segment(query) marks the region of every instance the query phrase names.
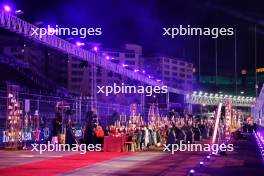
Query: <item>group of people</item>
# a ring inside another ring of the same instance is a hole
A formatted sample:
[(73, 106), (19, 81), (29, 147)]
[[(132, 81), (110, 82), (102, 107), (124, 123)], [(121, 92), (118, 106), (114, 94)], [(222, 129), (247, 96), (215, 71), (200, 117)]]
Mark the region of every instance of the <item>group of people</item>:
[[(104, 128), (98, 124), (97, 115), (91, 111), (92, 112), (88, 112), (88, 119), (85, 127), (83, 130), (83, 134), (80, 143), (93, 144), (100, 144), (103, 146), (105, 136), (113, 136), (115, 137), (122, 136), (126, 137), (126, 142), (135, 142), (137, 150), (147, 150), (153, 147), (159, 147), (163, 144), (173, 144), (182, 142), (183, 143), (193, 143), (200, 140), (205, 139), (212, 135), (213, 131), (213, 122), (204, 118), (195, 118), (191, 116), (187, 117), (186, 116), (176, 117), (164, 117), (160, 120), (146, 123), (132, 124), (126, 124), (117, 126), (113, 125), (107, 126)], [(78, 142), (74, 137), (72, 130), (73, 123), (69, 123), (65, 126), (67, 127), (66, 134), (66, 143), (76, 143)], [(61, 132), (61, 116), (57, 114), (57, 118), (55, 119), (53, 124), (54, 126), (53, 130), (56, 135)]]
[[(182, 140), (182, 143), (194, 143), (194, 141), (201, 141), (202, 139), (206, 139), (210, 136), (212, 136), (213, 130), (213, 123), (205, 119), (198, 119), (188, 118), (190, 119), (182, 118), (173, 118), (169, 120), (168, 118), (164, 118), (162, 121), (156, 122), (151, 122), (147, 125), (133, 124), (127, 126), (121, 125), (123, 126), (113, 126), (115, 125), (108, 126), (103, 130), (100, 126), (95, 129), (95, 135), (97, 130), (103, 131), (103, 136), (112, 136), (116, 137), (121, 136), (125, 136), (128, 142), (135, 142), (138, 150), (147, 150), (151, 147), (159, 147), (163, 144), (169, 144), (178, 143)], [(100, 136), (96, 135), (96, 139)]]

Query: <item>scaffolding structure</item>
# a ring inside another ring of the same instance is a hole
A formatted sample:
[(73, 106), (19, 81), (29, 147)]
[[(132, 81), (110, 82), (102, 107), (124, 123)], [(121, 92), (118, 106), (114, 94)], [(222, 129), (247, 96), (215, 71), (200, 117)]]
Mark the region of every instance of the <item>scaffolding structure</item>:
[(20, 147), (19, 145), (21, 141), (21, 128), (22, 130), (21, 123), (22, 112), (21, 107), (21, 102), (19, 102), (18, 93), (19, 87), (15, 85), (8, 85), (7, 92), (8, 92), (7, 107), (7, 113), (6, 128), (4, 132), (4, 136), (5, 148), (8, 149), (17, 149)]
[(200, 93), (194, 92), (191, 94), (187, 94), (185, 99), (187, 104), (192, 104), (209, 105), (216, 106), (220, 103), (222, 103), (224, 105), (228, 104), (228, 102), (232, 102), (232, 106), (245, 107), (250, 107), (250, 108), (254, 106), (256, 102), (256, 98), (254, 97), (237, 96), (218, 94), (208, 93), (198, 92)]
[(158, 105), (157, 103), (152, 103), (149, 110), (148, 115), (148, 123), (157, 122), (161, 121), (160, 120), (160, 116), (159, 112)]
[[(10, 13), (4, 11), (0, 11), (0, 27), (4, 28), (27, 38), (38, 42), (47, 46), (58, 50), (64, 53), (66, 53), (79, 59), (87, 62), (93, 65), (102, 67), (103, 68), (114, 72), (149, 85), (158, 86), (163, 86), (163, 83), (159, 82), (156, 80), (150, 78), (144, 74), (136, 73), (120, 65), (114, 63), (102, 57), (97, 57), (95, 53), (84, 49), (65, 40), (54, 35), (45, 35), (41, 38), (37, 35), (32, 35), (32, 28), (36, 29), (36, 26), (25, 21)], [(168, 87), (168, 91), (171, 92), (184, 95), (187, 93), (186, 91), (170, 87)]]

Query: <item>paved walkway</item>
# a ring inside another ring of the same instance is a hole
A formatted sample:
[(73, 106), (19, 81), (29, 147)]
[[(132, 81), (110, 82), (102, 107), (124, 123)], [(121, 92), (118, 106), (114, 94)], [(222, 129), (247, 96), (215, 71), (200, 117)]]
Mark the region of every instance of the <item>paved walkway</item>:
[[(235, 151), (230, 153), (226, 156), (216, 157), (211, 158), (209, 162), (206, 159), (206, 153), (202, 152), (178, 152), (173, 155), (161, 151), (151, 152), (143, 152), (124, 154), (121, 153), (99, 152), (91, 154), (83, 155), (71, 153), (46, 153), (43, 155), (29, 151), (0, 151), (0, 175), (9, 175), (26, 175), (31, 175), (28, 173), (33, 173), (36, 175), (63, 175), (74, 176), (79, 175), (83, 176), (87, 175), (92, 176), (135, 176), (187, 176), (191, 168), (195, 170), (195, 175), (202, 176), (256, 176), (260, 176), (264, 175), (264, 169), (260, 155), (257, 148), (256, 142), (253, 136), (247, 136), (247, 139), (234, 142)], [(204, 167), (200, 168), (199, 164), (200, 160), (204, 162)], [(14, 169), (19, 172), (13, 172)], [(46, 170), (45, 174), (41, 172)]]
[(212, 175), (215, 176), (263, 176), (264, 174), (264, 167), (263, 162), (254, 137), (253, 135), (247, 135), (245, 140), (240, 140), (235, 142), (234, 145), (235, 147), (234, 152), (230, 153), (226, 156), (221, 157), (217, 158), (208, 165), (201, 173), (195, 175), (204, 176)]

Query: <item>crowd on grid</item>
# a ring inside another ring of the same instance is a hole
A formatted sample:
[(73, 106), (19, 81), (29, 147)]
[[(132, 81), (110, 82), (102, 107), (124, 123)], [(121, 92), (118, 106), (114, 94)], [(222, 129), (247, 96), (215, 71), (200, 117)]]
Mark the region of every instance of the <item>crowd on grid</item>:
[(90, 123), (87, 124), (84, 133), (84, 140), (86, 144), (93, 143), (101, 143), (103, 146), (104, 137), (108, 136), (121, 137), (126, 137), (126, 141), (135, 143), (137, 150), (147, 150), (151, 147), (159, 147), (165, 144), (173, 144), (182, 142), (183, 143), (193, 143), (196, 141), (200, 141), (204, 139), (208, 139), (208, 137), (212, 136), (213, 130), (213, 123), (205, 118), (193, 118), (192, 116), (184, 117), (179, 117), (175, 118), (174, 116), (170, 118), (165, 117), (161, 120), (157, 122), (150, 122), (146, 125), (137, 124), (115, 125), (108, 126), (104, 128), (98, 125), (97, 126)]
[[(88, 119), (86, 125), (82, 130), (82, 137), (79, 142), (89, 144), (100, 144), (104, 145), (104, 138), (109, 136), (114, 137), (124, 137), (126, 142), (131, 142), (136, 145), (136, 150), (147, 150), (154, 147), (158, 147), (169, 144), (192, 143), (197, 143), (207, 139), (213, 135), (214, 121), (213, 119), (209, 119), (205, 117), (195, 117), (191, 115), (163, 117), (158, 120), (146, 123), (141, 121), (136, 123), (129, 123), (127, 122), (103, 127), (98, 124), (97, 116), (92, 112), (88, 112)], [(67, 125), (66, 138), (66, 143), (78, 143), (72, 130), (73, 125), (74, 125), (72, 121), (69, 121)], [(243, 132), (250, 133), (257, 130), (257, 126), (256, 123), (249, 123), (245, 121), (242, 125)], [(53, 128), (53, 135), (57, 135), (60, 133), (62, 125), (61, 119), (60, 115), (59, 118), (54, 119)], [(218, 133), (224, 133), (224, 127), (222, 122), (219, 123)], [(235, 133), (232, 135), (236, 135)]]

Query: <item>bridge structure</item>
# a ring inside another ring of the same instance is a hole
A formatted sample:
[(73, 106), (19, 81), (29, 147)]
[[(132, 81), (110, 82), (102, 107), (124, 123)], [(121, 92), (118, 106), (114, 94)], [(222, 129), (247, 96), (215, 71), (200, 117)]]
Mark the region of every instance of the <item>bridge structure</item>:
[[(138, 72), (135, 72), (115, 63), (112, 62), (102, 57), (99, 57), (96, 53), (82, 48), (65, 40), (54, 35), (43, 35), (41, 38), (37, 35), (32, 35), (32, 28), (36, 29), (38, 27), (19, 18), (13, 14), (5, 11), (0, 11), (0, 27), (4, 28), (10, 31), (18, 34), (30, 40), (33, 40), (43, 44), (48, 47), (53, 48), (57, 50), (79, 59), (87, 62), (93, 65), (99, 66), (105, 69), (119, 74), (146, 84), (154, 86), (161, 86), (164, 84), (156, 80), (150, 78), (145, 75)], [(168, 92), (184, 95), (188, 94), (186, 91), (170, 87), (168, 87)]]
[(222, 103), (224, 107), (227, 103), (231, 103), (233, 105), (231, 106), (240, 107), (245, 107), (252, 108), (255, 106), (256, 102), (256, 98), (254, 97), (236, 96), (231, 95), (217, 94), (202, 92), (201, 91), (199, 92), (194, 91), (192, 94), (187, 94), (185, 97), (185, 101), (186, 103), (191, 105), (196, 104), (205, 106), (209, 105), (210, 106), (218, 106), (220, 102), (221, 103)]

